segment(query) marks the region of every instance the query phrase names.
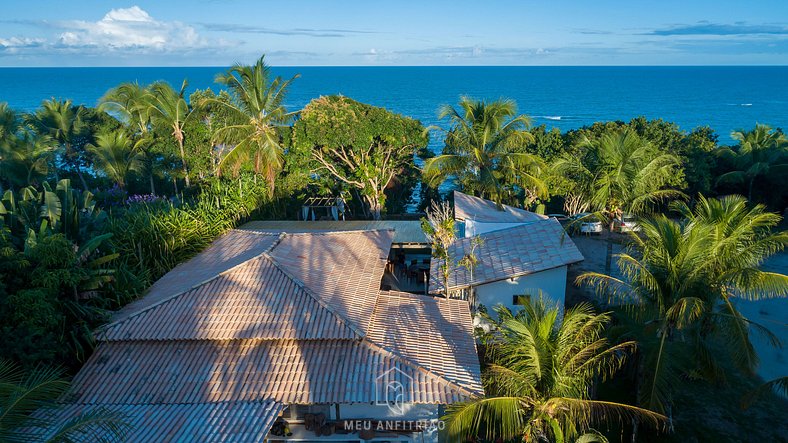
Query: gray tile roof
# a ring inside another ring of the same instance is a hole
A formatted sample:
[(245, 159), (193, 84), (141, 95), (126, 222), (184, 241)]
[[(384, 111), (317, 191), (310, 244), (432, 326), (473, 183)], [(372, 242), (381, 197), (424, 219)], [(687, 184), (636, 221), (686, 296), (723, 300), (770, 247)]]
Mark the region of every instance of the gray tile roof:
[(454, 202), (455, 218), (459, 220), (473, 220), (478, 222), (491, 223), (515, 223), (532, 222), (546, 219), (549, 217), (506, 205), (499, 209), (494, 202), (481, 198), (468, 195), (458, 191), (454, 191)]
[[(582, 261), (583, 256), (557, 220), (551, 218), (502, 230), (480, 234), (483, 244), (475, 249), (478, 263), (473, 273), (473, 279), (467, 269), (456, 263), (470, 252), (472, 238), (460, 238), (449, 248), (453, 263), (451, 267), (449, 282), (449, 290), (487, 283), (538, 272)], [(441, 261), (433, 259), (431, 263), (430, 293), (441, 292), (443, 284), (440, 272)]]
[[(220, 442), (233, 443), (264, 442), (269, 430), (286, 405), (272, 401), (255, 401), (251, 402), (223, 402), (180, 404), (122, 404), (102, 406), (107, 411), (123, 414), (131, 428), (124, 441), (133, 442)], [(55, 422), (65, 422), (85, 413), (95, 411), (99, 405), (72, 404), (54, 411), (54, 415), (44, 415), (46, 419)], [(34, 441), (45, 441), (53, 436), (41, 428), (31, 428), (28, 436)], [(84, 443), (93, 443), (99, 440), (96, 435), (85, 435), (77, 442)]]

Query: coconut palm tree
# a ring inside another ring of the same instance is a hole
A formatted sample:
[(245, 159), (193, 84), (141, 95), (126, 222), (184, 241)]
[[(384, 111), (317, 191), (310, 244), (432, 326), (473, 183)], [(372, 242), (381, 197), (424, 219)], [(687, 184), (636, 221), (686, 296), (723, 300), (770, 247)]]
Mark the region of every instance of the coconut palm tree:
[(86, 129), (83, 119), (84, 110), (83, 106), (74, 106), (71, 100), (57, 100), (53, 99), (42, 102), (42, 107), (29, 119), (30, 123), (41, 133), (49, 135), (60, 144), (62, 151), (62, 160), (76, 172), (84, 189), (88, 189), (81, 164), (84, 160), (76, 150), (75, 141)]
[(0, 143), (0, 176), (5, 177), (13, 184), (20, 186), (28, 186), (39, 180), (46, 178), (57, 147), (57, 142), (47, 135), (38, 134), (29, 128), (25, 128), (19, 132), (17, 138), (13, 138), (5, 143)]
[(544, 167), (542, 160), (537, 156), (523, 152), (522, 148), (528, 143), (533, 141), (533, 136), (527, 131), (531, 121), (526, 115), (516, 115), (516, 103), (510, 99), (487, 102), (462, 96), (459, 103), (459, 109), (445, 104), (439, 111), (439, 119), (448, 119), (450, 127), (446, 135), (445, 146), (442, 155), (427, 159), (424, 166), (424, 177), (431, 186), (437, 186), (449, 177), (456, 177), (465, 191), (491, 198), (500, 204), (506, 192), (515, 188), (526, 189), (540, 197), (547, 197), (547, 188), (541, 177)]
[[(560, 157), (552, 166), (557, 172), (572, 177), (578, 184), (575, 189), (584, 190), (589, 193), (586, 197), (598, 218), (608, 220), (612, 232), (614, 219), (624, 214), (636, 214), (641, 215), (648, 212), (654, 204), (664, 200), (683, 196), (682, 192), (669, 188), (680, 183), (682, 178), (681, 161), (677, 156), (662, 151), (637, 135), (634, 131), (626, 130), (606, 133), (596, 140), (586, 140), (582, 143), (586, 149), (585, 156), (568, 155)], [(612, 238), (608, 237), (608, 243), (605, 273), (610, 274), (612, 254)]]
[(105, 442), (122, 441), (130, 428), (123, 415), (102, 409), (85, 412), (64, 422), (59, 422), (56, 418), (56, 400), (68, 390), (69, 383), (62, 379), (62, 370), (40, 368), (26, 374), (15, 365), (5, 360), (0, 360), (0, 442), (32, 442), (60, 443), (79, 441), (101, 441)]
[(139, 172), (142, 168), (143, 155), (139, 150), (135, 148), (130, 137), (122, 130), (117, 130), (111, 132), (100, 134), (96, 137), (96, 145), (90, 144), (87, 147), (88, 151), (94, 156), (96, 166), (106, 174), (111, 179), (116, 182), (119, 188), (125, 189), (128, 177), (133, 172)]
[(592, 399), (592, 387), (597, 380), (612, 376), (624, 363), (629, 352), (635, 348), (634, 341), (611, 345), (604, 337), (604, 331), (611, 318), (608, 314), (596, 314), (588, 304), (582, 304), (566, 311), (562, 320), (558, 306), (550, 306), (540, 297), (532, 301), (527, 299), (522, 311), (513, 316), (503, 308), (499, 310), (501, 327), (487, 343), (491, 360), (484, 374), (485, 396), (449, 407), (445, 421), (447, 434), (451, 441), (463, 441), (477, 437), (487, 440), (557, 441), (562, 442), (593, 432), (593, 426), (606, 424), (610, 421), (635, 418), (645, 424), (659, 426), (665, 417), (650, 411), (629, 405)]
[(20, 126), (20, 121), (19, 117), (15, 111), (8, 107), (7, 103), (1, 101), (0, 106), (0, 146), (7, 142), (15, 136)]
[(148, 88), (140, 86), (137, 82), (132, 83), (124, 83), (108, 91), (100, 100), (100, 109), (117, 115), (126, 126), (134, 141), (135, 148), (139, 149), (143, 155), (143, 161), (148, 177), (151, 195), (155, 195), (156, 191), (154, 178), (156, 161), (158, 154), (154, 151), (151, 130), (151, 107), (149, 101), (149, 93)]
[[(745, 198), (735, 196), (707, 200), (701, 195), (693, 211), (681, 201), (671, 206), (685, 217), (681, 222), (669, 219), (663, 215), (642, 221), (640, 236), (632, 235), (632, 251), (619, 255), (619, 265), (624, 277), (620, 279), (597, 273), (587, 273), (580, 276), (577, 282), (589, 284), (611, 300), (626, 305), (634, 320), (642, 326), (633, 329), (641, 333), (639, 339), (645, 356), (641, 366), (640, 400), (647, 408), (664, 411), (670, 408), (670, 395), (682, 373), (693, 373), (711, 378), (723, 375), (716, 359), (728, 358), (750, 373), (756, 368), (758, 359), (750, 340), (750, 331), (765, 335), (776, 346), (780, 341), (765, 328), (744, 317), (737, 309), (734, 300), (740, 298), (754, 300), (762, 298), (788, 296), (788, 276), (763, 271), (759, 268), (765, 259), (783, 249), (788, 243), (788, 232), (771, 232), (781, 219), (778, 215), (767, 212), (762, 205), (747, 207)], [(724, 344), (725, 354), (716, 351), (715, 346), (720, 343)]]
[(227, 153), (220, 160), (217, 169), (220, 172), (231, 166), (238, 167), (245, 159), (253, 158), (255, 172), (263, 174), (269, 184), (272, 194), (276, 175), (283, 167), (283, 148), (281, 144), (281, 128), (289, 123), (296, 113), (287, 111), (283, 103), (290, 85), (297, 75), (286, 81), (279, 77), (271, 78), (270, 68), (264, 64), (264, 55), (252, 66), (236, 64), (225, 73), (217, 76), (216, 81), (229, 89), (232, 98), (229, 102), (215, 98), (207, 98), (204, 103), (212, 105), (226, 113), (230, 123), (214, 131), (214, 143), (230, 146)]
[(778, 174), (788, 174), (788, 139), (781, 132), (773, 130), (769, 125), (757, 124), (755, 128), (750, 131), (739, 130), (731, 132), (731, 137), (740, 143), (735, 150), (727, 147), (718, 149), (717, 153), (720, 157), (729, 159), (733, 164), (736, 170), (723, 174), (718, 177), (717, 183), (741, 183), (746, 184), (748, 192), (748, 200), (752, 201), (754, 184), (758, 178)]
[(148, 109), (151, 121), (155, 126), (168, 129), (178, 145), (186, 187), (190, 186), (189, 170), (184, 147), (185, 134), (183, 129), (193, 112), (185, 97), (185, 91), (188, 84), (185, 80), (177, 93), (167, 82), (156, 82), (149, 86), (147, 95)]

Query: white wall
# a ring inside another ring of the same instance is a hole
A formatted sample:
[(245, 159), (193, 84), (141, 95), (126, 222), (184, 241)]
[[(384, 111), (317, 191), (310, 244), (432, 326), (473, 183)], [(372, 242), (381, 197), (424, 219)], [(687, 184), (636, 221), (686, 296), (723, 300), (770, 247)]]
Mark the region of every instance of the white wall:
[(552, 303), (557, 303), (562, 312), (564, 308), (567, 274), (567, 266), (559, 267), (511, 279), (507, 279), (477, 286), (476, 295), (478, 303), (485, 305), (490, 313), (495, 305), (501, 304), (516, 312), (519, 307), (512, 304), (513, 295), (529, 294), (533, 297), (537, 295), (537, 291), (541, 290), (544, 298)]
[(466, 238), (481, 234), (510, 228), (526, 224), (529, 222), (505, 223), (484, 223), (471, 220), (465, 220), (465, 231), (464, 235)]

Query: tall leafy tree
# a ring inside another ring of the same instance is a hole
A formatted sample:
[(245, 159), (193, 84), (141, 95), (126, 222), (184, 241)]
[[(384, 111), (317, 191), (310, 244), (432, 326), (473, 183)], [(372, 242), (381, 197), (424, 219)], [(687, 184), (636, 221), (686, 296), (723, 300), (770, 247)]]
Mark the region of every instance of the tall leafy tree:
[(175, 91), (167, 82), (156, 82), (149, 86), (147, 100), (149, 104), (148, 110), (152, 124), (170, 131), (178, 146), (186, 187), (190, 186), (189, 170), (184, 147), (185, 134), (184, 127), (192, 114), (192, 110), (185, 97), (185, 91), (188, 83), (184, 80), (179, 91)]
[(43, 101), (41, 108), (37, 110), (30, 120), (39, 132), (48, 134), (61, 145), (61, 160), (75, 171), (79, 178), (83, 189), (88, 189), (82, 168), (85, 159), (80, 151), (81, 147), (76, 145), (77, 138), (86, 130), (83, 120), (84, 108), (73, 104), (71, 100), (58, 100), (54, 99)]
[(293, 149), (306, 153), (314, 162), (313, 169), (316, 174), (324, 173), (345, 185), (358, 191), (368, 207), (373, 219), (379, 220), (387, 202), (386, 192), (398, 184), (407, 184), (408, 179), (416, 175), (413, 153), (427, 145), (427, 138), (422, 125), (416, 120), (393, 113), (385, 109), (364, 104), (342, 96), (328, 96), (312, 100), (301, 112), (300, 117), (293, 127)]
[(718, 184), (723, 183), (745, 184), (749, 201), (753, 199), (753, 190), (757, 180), (769, 177), (785, 177), (788, 173), (788, 140), (782, 132), (772, 129), (769, 125), (757, 124), (755, 128), (749, 131), (741, 130), (731, 132), (731, 137), (740, 143), (734, 148), (721, 148), (718, 152), (719, 156), (730, 161), (735, 169), (719, 176), (717, 180)]
[(220, 100), (216, 98), (207, 98), (205, 103), (214, 105), (224, 111), (228, 118), (228, 124), (216, 129), (214, 133), (214, 143), (226, 146), (227, 151), (220, 160), (217, 169), (221, 172), (231, 166), (237, 167), (246, 160), (252, 159), (255, 172), (263, 175), (269, 184), (271, 193), (274, 191), (275, 179), (283, 164), (282, 128), (291, 122), (295, 114), (286, 110), (284, 102), (290, 85), (297, 75), (287, 81), (278, 76), (273, 78), (263, 56), (253, 65), (236, 64), (225, 73), (217, 76), (216, 81), (228, 88), (232, 97), (231, 101)]
[(641, 366), (640, 400), (645, 406), (658, 410), (669, 410), (672, 389), (676, 389), (680, 375), (693, 373), (713, 378), (722, 376), (718, 358), (728, 358), (747, 372), (753, 372), (759, 361), (750, 340), (751, 330), (763, 334), (774, 344), (780, 343), (767, 329), (744, 317), (736, 308), (735, 299), (740, 298), (752, 300), (788, 296), (788, 276), (761, 270), (760, 266), (766, 258), (782, 250), (788, 243), (788, 232), (772, 232), (781, 219), (778, 215), (767, 212), (762, 205), (748, 207), (744, 198), (737, 196), (709, 199), (701, 196), (693, 210), (680, 201), (672, 207), (683, 215), (683, 221), (670, 220), (663, 215), (642, 221), (642, 235), (632, 235), (633, 250), (618, 257), (623, 279), (596, 273), (585, 273), (577, 281), (588, 283), (613, 301), (627, 305), (637, 325), (631, 329), (639, 336), (645, 356)]
[(507, 193), (518, 188), (527, 190), (542, 198), (547, 196), (547, 188), (542, 178), (545, 163), (537, 156), (523, 151), (525, 145), (535, 140), (527, 130), (531, 121), (526, 115), (517, 115), (514, 100), (502, 100), (488, 102), (461, 96), (458, 109), (446, 104), (440, 108), (439, 118), (448, 120), (450, 126), (445, 139), (445, 146), (441, 155), (426, 160), (424, 167), (424, 176), (429, 185), (436, 186), (448, 178), (455, 177), (465, 191), (501, 202)]
[(86, 147), (94, 157), (96, 166), (118, 185), (119, 188), (125, 189), (128, 178), (131, 173), (141, 171), (143, 156), (140, 151), (136, 149), (130, 137), (122, 130), (117, 130), (111, 132), (100, 134), (96, 137), (96, 145), (90, 144)]
[(558, 307), (547, 305), (541, 297), (534, 300), (529, 300), (515, 316), (505, 310), (499, 310), (501, 327), (487, 343), (491, 362), (484, 374), (485, 396), (467, 402), (449, 406), (445, 419), (447, 436), (452, 441), (480, 438), (488, 441), (520, 439), (524, 441), (570, 441), (579, 437), (590, 438), (595, 433), (594, 426), (605, 426), (614, 421), (633, 418), (653, 426), (662, 425), (664, 417), (648, 410), (624, 404), (592, 399), (592, 389), (597, 381), (613, 375), (624, 363), (628, 354), (636, 347), (632, 341), (613, 345), (604, 338), (605, 329), (610, 321), (609, 314), (596, 314), (588, 304), (582, 304), (566, 311), (562, 321)]

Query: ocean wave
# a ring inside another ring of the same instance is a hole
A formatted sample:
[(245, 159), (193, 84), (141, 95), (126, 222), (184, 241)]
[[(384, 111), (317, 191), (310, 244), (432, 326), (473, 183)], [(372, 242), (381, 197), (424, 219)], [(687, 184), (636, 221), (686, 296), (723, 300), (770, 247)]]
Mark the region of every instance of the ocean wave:
[(538, 118), (542, 118), (544, 119), (558, 121), (562, 120), (562, 116), (541, 116)]

